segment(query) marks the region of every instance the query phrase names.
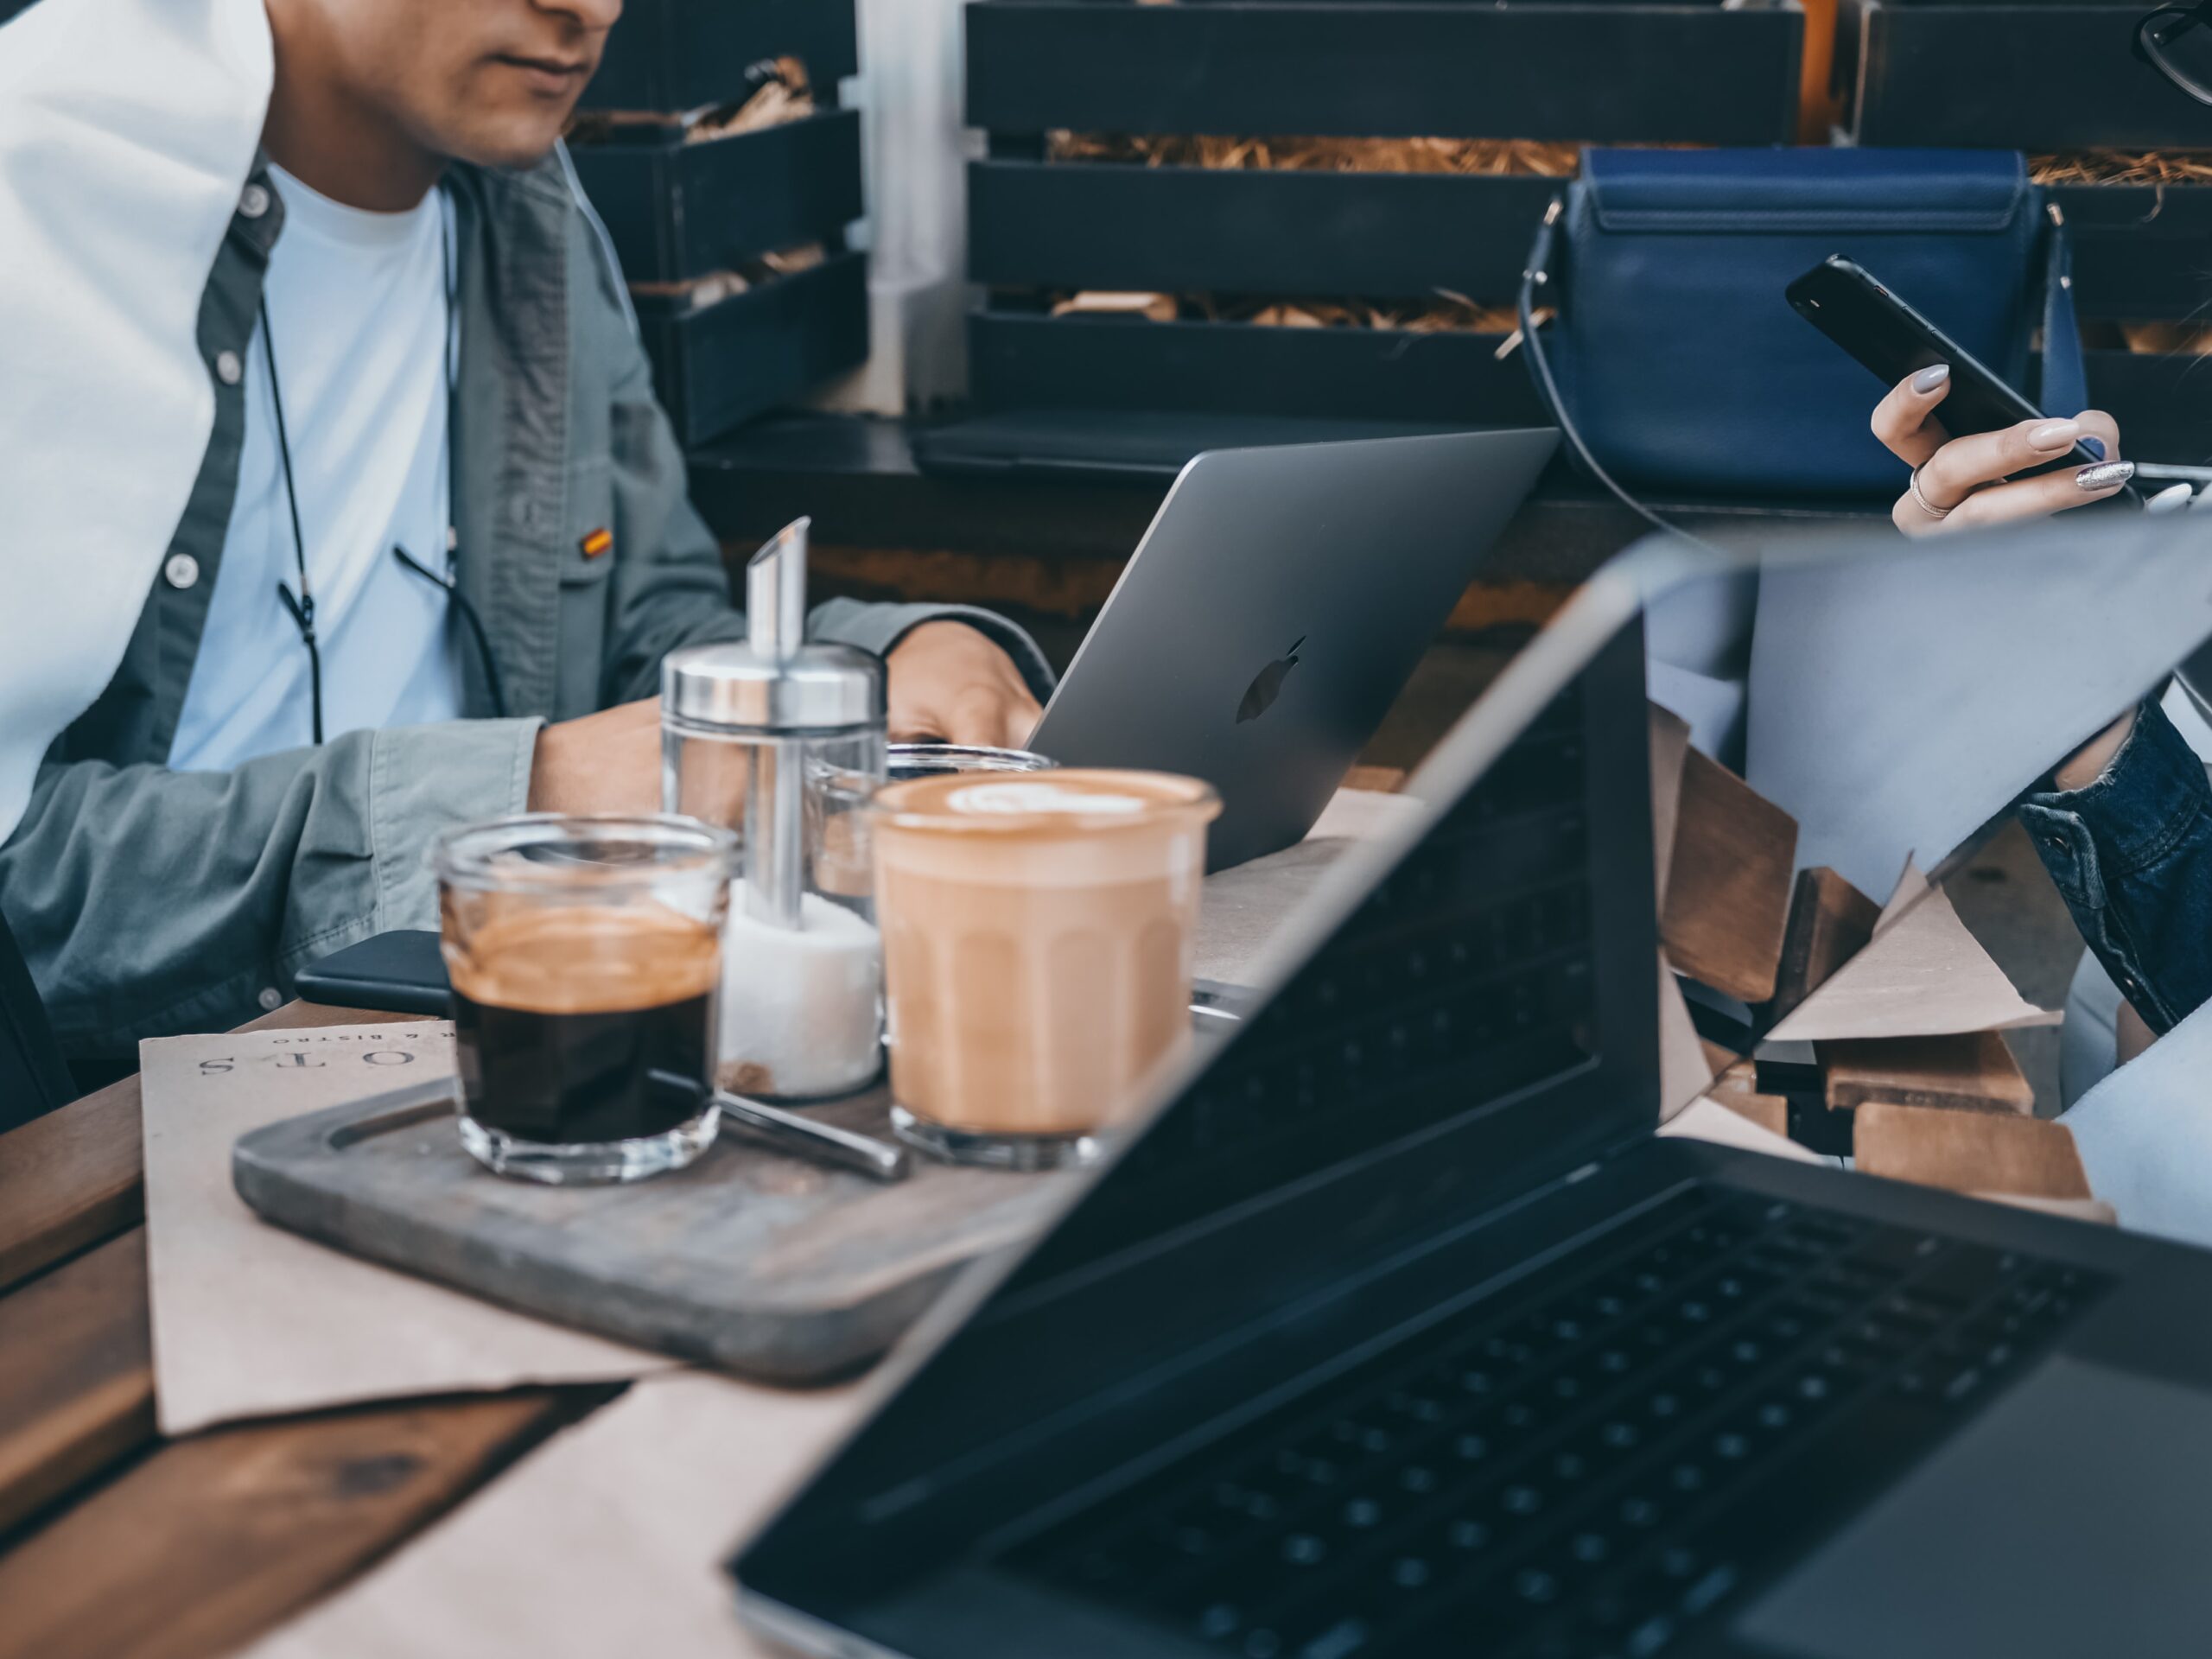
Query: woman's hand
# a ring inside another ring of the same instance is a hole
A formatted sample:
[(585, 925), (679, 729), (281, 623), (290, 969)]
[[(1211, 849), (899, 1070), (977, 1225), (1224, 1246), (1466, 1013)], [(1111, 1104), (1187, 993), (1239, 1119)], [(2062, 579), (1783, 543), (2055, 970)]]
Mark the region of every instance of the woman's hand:
[[(1951, 438), (1936, 416), (1951, 387), (1949, 367), (1938, 364), (1902, 381), (1882, 399), (1873, 412), (1871, 428), (1882, 442), (1915, 470), (1911, 484), (1893, 506), (1892, 519), (1907, 535), (1922, 536), (1948, 530), (2044, 516), (2111, 497), (2133, 476), (2133, 464), (2120, 459), (2118, 429), (2113, 416), (2090, 410), (2072, 419), (2028, 420), (2000, 431)], [(2105, 457), (2094, 466), (2066, 467), (2031, 478), (2013, 475), (2064, 455), (2079, 441)]]

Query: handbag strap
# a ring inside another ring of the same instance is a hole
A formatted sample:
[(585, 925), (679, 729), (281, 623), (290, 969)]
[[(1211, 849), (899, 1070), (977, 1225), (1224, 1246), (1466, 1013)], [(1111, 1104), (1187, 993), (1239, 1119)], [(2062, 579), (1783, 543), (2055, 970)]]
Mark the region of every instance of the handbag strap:
[(2044, 243), (2042, 328), (2043, 348), (2036, 403), (2044, 414), (2066, 419), (2089, 407), (2084, 355), (2073, 297), (2070, 269), (2070, 243), (2061, 207), (2046, 199), (2044, 208), (2048, 220)]
[(1662, 517), (1621, 486), (1597, 460), (1579, 430), (1559, 390), (1534, 312), (1536, 289), (1550, 285), (1550, 268), (1557, 241), (1557, 225), (1564, 212), (1564, 200), (1555, 196), (1548, 207), (1532, 245), (1529, 264), (1522, 272), (1517, 306), (1522, 348), (1527, 354), (1540, 395), (1558, 427), (1585, 467), (1618, 500), (1652, 527), (1707, 552), (1716, 552), (1710, 543)]

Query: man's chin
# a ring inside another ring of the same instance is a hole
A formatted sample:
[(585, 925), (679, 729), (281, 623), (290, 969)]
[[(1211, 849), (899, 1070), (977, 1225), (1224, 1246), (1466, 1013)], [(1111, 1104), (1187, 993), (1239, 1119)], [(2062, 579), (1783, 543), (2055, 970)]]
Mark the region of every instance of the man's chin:
[(566, 111), (559, 121), (550, 121), (537, 113), (525, 120), (476, 128), (465, 135), (456, 135), (444, 148), (452, 160), (488, 168), (515, 171), (527, 170), (539, 165), (552, 153), (567, 124)]

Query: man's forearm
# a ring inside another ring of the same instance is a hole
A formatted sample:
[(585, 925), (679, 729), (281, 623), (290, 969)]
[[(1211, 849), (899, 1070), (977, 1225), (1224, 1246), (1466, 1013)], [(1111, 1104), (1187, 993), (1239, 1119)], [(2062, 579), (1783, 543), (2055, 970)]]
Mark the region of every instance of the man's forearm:
[(310, 959), (385, 928), (435, 925), (435, 887), (423, 858), (429, 841), (452, 824), (522, 809), (538, 722), (521, 719), (350, 734), (319, 748), (264, 757), (229, 772), (190, 772), (89, 762), (44, 767), (22, 823), (0, 852), (0, 901), (66, 1047), (77, 1055), (123, 1052), (140, 1037), (232, 1025), (289, 990), (292, 973)]

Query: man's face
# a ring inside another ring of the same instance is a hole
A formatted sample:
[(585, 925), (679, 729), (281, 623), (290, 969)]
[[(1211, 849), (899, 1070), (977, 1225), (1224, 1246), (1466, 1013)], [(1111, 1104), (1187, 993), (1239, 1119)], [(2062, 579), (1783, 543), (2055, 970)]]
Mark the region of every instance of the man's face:
[(620, 15), (621, 0), (320, 0), (334, 44), (358, 94), (394, 120), (425, 150), (458, 161), (498, 167), (527, 166), (543, 158), (557, 141), (601, 56), (607, 31)]

